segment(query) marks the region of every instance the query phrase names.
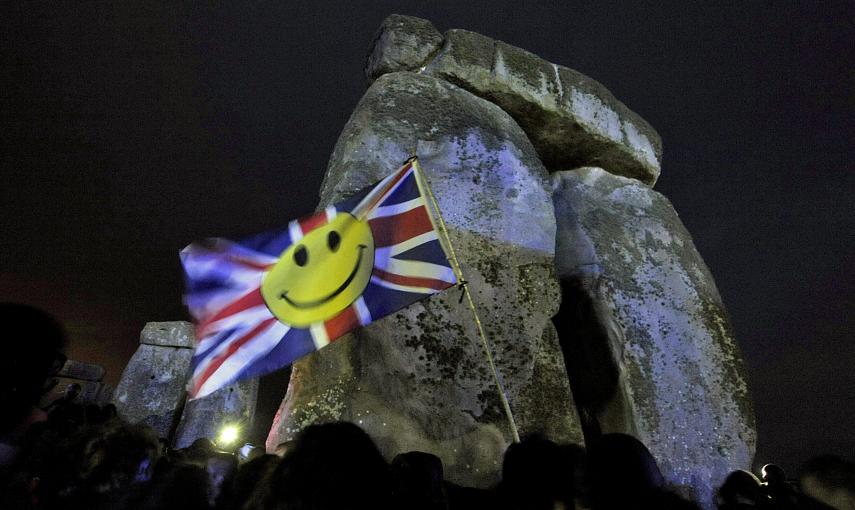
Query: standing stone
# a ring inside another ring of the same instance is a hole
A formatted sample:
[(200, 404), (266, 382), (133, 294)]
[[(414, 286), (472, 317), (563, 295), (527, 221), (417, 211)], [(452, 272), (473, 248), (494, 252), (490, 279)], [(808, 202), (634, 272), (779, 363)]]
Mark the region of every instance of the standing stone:
[(569, 371), (575, 392), (583, 409), (593, 415), (601, 431), (632, 433), (648, 446), (671, 484), (682, 487), (707, 508), (713, 508), (712, 492), (732, 470), (749, 468), (756, 442), (753, 411), (747, 389), (745, 369), (731, 326), (713, 278), (667, 198), (634, 180), (614, 176), (598, 168), (583, 168), (552, 175), (553, 193), (557, 223), (556, 266), (566, 292), (558, 322), (563, 344), (577, 365)]
[(232, 425), (236, 426), (242, 431), (248, 430), (251, 426), (255, 414), (258, 390), (258, 378), (253, 378), (231, 384), (203, 398), (188, 401), (185, 406), (177, 432), (175, 442), (175, 448), (184, 448), (189, 446), (198, 438), (205, 437), (213, 441), (223, 426)]
[(147, 322), (141, 333), (141, 344), (126, 367), (113, 398), (121, 417), (133, 423), (142, 423), (153, 427), (161, 437), (167, 438), (176, 427), (175, 446), (181, 448), (188, 446), (196, 439), (202, 437), (214, 439), (221, 426), (228, 424), (247, 429), (251, 427), (257, 403), (258, 380), (254, 379), (234, 383), (203, 398), (185, 402), (187, 382), (190, 376), (194, 344), (194, 327), (189, 321)]
[[(412, 73), (394, 73), (381, 76), (365, 94), (344, 129), (332, 155), (321, 195), (321, 206), (333, 203), (395, 171), (410, 155), (417, 154), (449, 228), (449, 233), (488, 335), (521, 434), (541, 432), (559, 442), (583, 442), (557, 338), (550, 319), (558, 309), (559, 289), (554, 272), (554, 218), (545, 170), (531, 144), (513, 119), (498, 107), (444, 81)], [(497, 481), (503, 453), (511, 437), (471, 314), (457, 289), (448, 289), (377, 322), (294, 364), (289, 388), (267, 442), (268, 451), (309, 424), (346, 419), (362, 426), (376, 441), (386, 456), (413, 450), (432, 452), (442, 458), (449, 481), (483, 488)]]
[(193, 351), (193, 326), (189, 322), (155, 322), (147, 323), (141, 333), (140, 345), (126, 367), (113, 396), (113, 401), (121, 417), (133, 423), (141, 423), (152, 427), (161, 438), (166, 438), (176, 423), (185, 395), (185, 386), (189, 376)]

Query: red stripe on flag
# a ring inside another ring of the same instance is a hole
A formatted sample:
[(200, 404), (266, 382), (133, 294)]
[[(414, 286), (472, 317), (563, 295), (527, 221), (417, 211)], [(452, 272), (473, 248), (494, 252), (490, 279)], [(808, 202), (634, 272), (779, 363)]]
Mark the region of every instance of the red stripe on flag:
[(331, 343), (349, 331), (361, 325), (359, 319), (353, 305), (351, 305), (335, 317), (325, 322), (325, 326), (328, 338)]
[(201, 376), (196, 382), (193, 389), (193, 395), (195, 396), (208, 379), (212, 376), (223, 363), (242, 346), (247, 343), (268, 327), (273, 322), (278, 319), (272, 317), (261, 322), (249, 332), (231, 344), (227, 349), (212, 360)]
[(392, 273), (383, 270), (379, 268), (375, 267), (372, 274), (388, 282), (404, 286), (430, 288), (436, 290), (442, 290), (453, 285), (453, 284), (440, 280), (429, 278), (405, 276)]
[(325, 211), (311, 216), (297, 220), (304, 235), (308, 234), (309, 232), (326, 224), (328, 220)]
[(196, 329), (196, 339), (202, 339), (210, 332), (206, 330), (215, 322), (231, 315), (242, 312), (248, 309), (264, 304), (263, 296), (261, 295), (260, 288), (256, 288), (227, 305), (212, 316), (199, 323)]
[(235, 255), (229, 256), (229, 260), (240, 264), (244, 266), (263, 271), (267, 270), (275, 264), (271, 263), (266, 263), (258, 262), (242, 257)]
[(393, 216), (381, 217), (370, 220), (369, 223), (376, 247), (385, 247), (394, 245), (433, 230), (433, 226), (425, 206), (421, 206)]

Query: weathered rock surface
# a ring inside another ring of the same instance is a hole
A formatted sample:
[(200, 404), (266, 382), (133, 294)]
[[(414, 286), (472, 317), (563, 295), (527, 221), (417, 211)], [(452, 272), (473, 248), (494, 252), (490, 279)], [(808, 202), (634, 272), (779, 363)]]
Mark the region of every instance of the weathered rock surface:
[(191, 445), (197, 438), (204, 437), (214, 440), (222, 427), (228, 425), (234, 425), (244, 430), (250, 427), (255, 415), (258, 390), (258, 379), (247, 379), (227, 386), (201, 399), (192, 400), (186, 403), (177, 432), (175, 442), (175, 448), (184, 448)]
[[(333, 203), (393, 172), (411, 155), (417, 154), (449, 227), (449, 232), (490, 340), (521, 434), (540, 431), (560, 442), (583, 442), (557, 339), (550, 318), (558, 309), (559, 291), (553, 260), (555, 225), (546, 172), (525, 134), (502, 109), (442, 80), (412, 73), (395, 73), (381, 76), (365, 94), (342, 132), (332, 156), (321, 195), (321, 205)], [(448, 480), (482, 487), (496, 482), (503, 453), (511, 437), (470, 311), (453, 288), (379, 321), (294, 364), (290, 385), (267, 441), (268, 450), (291, 437), (308, 424), (333, 420), (349, 420), (358, 423), (375, 439), (386, 456), (409, 450), (431, 451), (443, 459)]]
[(194, 328), (193, 324), (183, 321), (167, 321), (165, 322), (150, 322), (145, 325), (141, 333), (141, 344), (175, 347), (194, 348)]
[[(449, 30), (442, 38), (428, 21), (394, 14), (385, 21), (379, 33), (391, 35), (378, 38), (368, 62), (369, 77), (373, 79), (383, 73), (424, 68), (423, 73), (444, 79), (498, 105), (513, 117), (527, 134), (547, 168), (552, 170), (586, 166), (599, 166), (612, 173), (637, 179), (652, 186), (659, 176), (662, 151), (661, 137), (647, 122), (617, 99), (599, 82), (575, 70), (554, 64), (524, 50), (473, 32), (462, 30)], [(425, 48), (420, 52), (413, 52), (413, 45)], [(442, 47), (437, 51), (434, 47), (441, 43)], [(378, 65), (387, 61), (395, 64)]]
[(652, 186), (660, 174), (661, 138), (649, 124), (619, 101), (600, 83), (574, 70), (548, 62), (529, 52), (482, 35), (464, 30), (451, 30), (446, 33), (443, 47), (424, 72), (447, 80), (499, 105), (517, 121), (532, 141), (545, 165), (551, 169), (588, 165), (600, 166), (615, 174), (635, 178)]
[(381, 75), (394, 72), (415, 70), (426, 64), (429, 59), (441, 46), (443, 37), (429, 21), (414, 17), (394, 14), (387, 17), (383, 22), (377, 32), (365, 67), (365, 73), (370, 83)]
[(565, 289), (576, 289), (565, 293), (558, 327), (565, 349), (581, 369), (570, 369), (574, 390), (586, 412), (593, 414), (601, 431), (633, 433), (649, 447), (671, 484), (688, 488), (698, 500), (711, 508), (711, 493), (731, 470), (749, 467), (755, 446), (754, 416), (747, 389), (745, 370), (726, 312), (710, 272), (693, 245), (692, 240), (667, 198), (633, 180), (615, 176), (596, 167), (556, 173), (552, 178), (557, 225), (556, 264)]
[(100, 381), (103, 379), (105, 372), (104, 368), (99, 365), (68, 359), (57, 374), (58, 377), (83, 380), (84, 381)]
[(153, 427), (160, 437), (166, 438), (175, 424), (185, 396), (185, 386), (189, 375), (193, 350), (188, 348), (168, 347), (159, 345), (141, 344), (130, 360), (113, 395), (113, 401), (121, 417), (133, 423), (141, 423)]
[(56, 383), (53, 388), (42, 396), (38, 406), (43, 408), (60, 399), (70, 397), (69, 390), (74, 384), (78, 387), (74, 401), (79, 404), (86, 405), (90, 404), (103, 405), (109, 403), (112, 395), (113, 389), (110, 385), (102, 382), (105, 372), (104, 368), (100, 365), (68, 359), (55, 377)]
[(148, 322), (141, 332), (140, 345), (123, 372), (120, 382), (112, 396), (121, 417), (129, 421), (152, 426), (162, 438), (167, 438), (171, 432), (175, 432), (174, 443), (179, 449), (188, 446), (197, 438), (206, 437), (213, 439), (222, 425), (229, 424), (249, 426), (254, 418), (257, 400), (258, 379), (245, 380), (228, 386), (204, 398), (185, 402), (187, 381), (190, 375), (194, 343), (194, 325), (185, 321)]

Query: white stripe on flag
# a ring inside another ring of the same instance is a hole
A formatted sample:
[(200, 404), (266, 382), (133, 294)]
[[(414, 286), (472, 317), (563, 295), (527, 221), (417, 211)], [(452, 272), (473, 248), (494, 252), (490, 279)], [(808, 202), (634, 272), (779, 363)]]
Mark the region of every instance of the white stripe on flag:
[(288, 224), (289, 234), (291, 238), (291, 243), (293, 244), (297, 242), (302, 239), (303, 233), (299, 223), (297, 220), (293, 220)]
[(369, 310), (362, 296), (360, 296), (353, 304), (355, 311), (359, 319), (361, 325), (366, 325), (372, 322), (372, 318)]
[(414, 293), (429, 294), (433, 294), (438, 292), (437, 290), (425, 287), (407, 286), (392, 283), (381, 279), (376, 276), (371, 276), (371, 282), (386, 288), (398, 291)]
[(260, 265), (273, 264), (278, 260), (278, 257), (253, 250), (234, 242), (223, 239), (219, 239), (218, 248), (224, 251), (224, 255), (234, 255)]
[(450, 267), (421, 261), (404, 260), (389, 258), (385, 267), (377, 265), (375, 266), (387, 272), (406, 277), (427, 278), (443, 281), (449, 283), (455, 283), (455, 278), (454, 273)]
[(400, 243), (387, 247), (379, 248), (375, 248), (375, 265), (383, 266), (386, 260), (428, 242), (438, 239), (436, 231), (432, 230), (406, 240)]
[[(352, 213), (358, 217), (363, 214), (366, 214), (365, 208), (371, 205), (373, 209), (381, 205), (407, 178), (407, 174), (412, 173), (414, 168), (411, 163), (403, 166), (391, 174), (375, 185), (371, 192), (363, 198), (357, 206), (353, 209)], [(401, 176), (394, 186), (382, 193), (383, 188), (387, 185), (389, 181), (398, 177)]]
[(309, 329), (312, 339), (316, 349), (320, 349), (325, 346), (329, 344), (329, 340), (326, 329), (323, 322), (312, 324)]
[(270, 327), (239, 348), (224, 362), (218, 368), (201, 387), (195, 398), (204, 397), (237, 379), (239, 375), (255, 361), (270, 352), (290, 329), (290, 327), (275, 320)]
[(336, 216), (337, 214), (337, 209), (333, 206), (329, 206), (325, 209), (326, 219), (327, 217), (327, 222), (332, 222)]
[(265, 304), (262, 304), (225, 317), (208, 325), (205, 329), (210, 332), (203, 337), (198, 343), (196, 348), (197, 352), (203, 352), (208, 348), (213, 338), (219, 332), (243, 324), (256, 324), (263, 320), (271, 317), (271, 313)]
[[(412, 165), (409, 165), (409, 169), (401, 174), (401, 178), (388, 190), (383, 195), (379, 201), (377, 205), (381, 204), (386, 200), (406, 181), (409, 176), (414, 170)], [(397, 171), (396, 173), (392, 175), (397, 175)]]
[(378, 207), (368, 214), (368, 219), (392, 216), (406, 212), (421, 206), (425, 206), (426, 204), (422, 196), (397, 204)]
[[(197, 363), (193, 371), (193, 378), (194, 380), (200, 377), (210, 364), (213, 359), (223, 352), (235, 341), (248, 331), (245, 329), (238, 329), (230, 334), (213, 350)], [(204, 350), (197, 347), (194, 352), (194, 355), (204, 351)]]
[(185, 294), (184, 301), (197, 323), (203, 322), (215, 314), (229, 304), (245, 295), (250, 290), (259, 286), (261, 282), (260, 277), (253, 287), (243, 285), (239, 287), (222, 289), (215, 289), (202, 292), (197, 292), (190, 294)]

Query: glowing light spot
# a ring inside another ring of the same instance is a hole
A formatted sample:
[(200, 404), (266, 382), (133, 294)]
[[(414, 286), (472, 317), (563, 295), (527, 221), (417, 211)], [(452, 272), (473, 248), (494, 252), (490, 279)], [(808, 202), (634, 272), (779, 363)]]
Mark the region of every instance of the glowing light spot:
[(240, 431), (238, 427), (233, 425), (225, 425), (220, 431), (217, 440), (217, 445), (222, 447), (230, 445), (236, 442), (239, 436)]

